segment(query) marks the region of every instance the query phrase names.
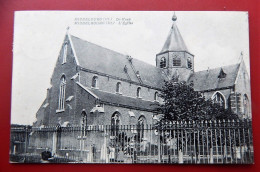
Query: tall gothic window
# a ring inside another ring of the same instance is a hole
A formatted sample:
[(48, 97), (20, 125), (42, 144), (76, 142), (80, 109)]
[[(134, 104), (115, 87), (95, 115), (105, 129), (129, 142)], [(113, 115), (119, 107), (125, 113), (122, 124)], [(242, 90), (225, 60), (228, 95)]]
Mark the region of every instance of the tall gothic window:
[(95, 75), (92, 79), (92, 87), (97, 88), (98, 88), (98, 77), (96, 76)]
[(121, 93), (121, 83), (119, 81), (116, 85), (116, 93)]
[(142, 142), (145, 137), (145, 130), (146, 120), (144, 116), (140, 116), (138, 120), (137, 127), (137, 141), (138, 141)]
[(225, 99), (223, 95), (221, 93), (217, 92), (213, 95), (212, 100), (214, 101), (212, 102), (219, 105), (223, 107), (225, 107)]
[(162, 57), (160, 61), (160, 68), (165, 68), (166, 66), (166, 58), (164, 57)]
[(59, 98), (58, 106), (58, 110), (64, 110), (65, 95), (66, 84), (66, 80), (64, 74), (61, 78), (60, 83)]
[(179, 57), (176, 55), (174, 55), (173, 60), (173, 66), (181, 66), (181, 61), (180, 57)]
[(154, 97), (154, 101), (158, 101), (158, 92), (155, 92)]
[(111, 136), (117, 136), (118, 134), (120, 122), (120, 117), (118, 112), (117, 112), (113, 114), (111, 118)]
[(245, 118), (249, 118), (250, 116), (250, 107), (249, 100), (246, 94), (243, 96), (243, 102), (244, 112)]
[(141, 87), (138, 87), (137, 90), (137, 97), (140, 98), (141, 96)]
[(62, 64), (66, 63), (67, 53), (67, 43), (64, 45), (63, 52)]
[(187, 61), (187, 65), (189, 69), (192, 69), (192, 62), (190, 57), (188, 57)]

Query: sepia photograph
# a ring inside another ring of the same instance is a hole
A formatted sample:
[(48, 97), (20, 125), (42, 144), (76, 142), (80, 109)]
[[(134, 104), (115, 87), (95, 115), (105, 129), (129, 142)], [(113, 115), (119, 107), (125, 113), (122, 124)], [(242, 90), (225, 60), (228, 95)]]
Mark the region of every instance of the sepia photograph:
[(228, 11), (110, 11), (16, 11), (14, 21), (13, 62), (11, 116), (9, 163), (84, 163), (107, 164), (247, 164), (254, 164), (254, 151), (253, 147), (250, 74), (248, 12)]

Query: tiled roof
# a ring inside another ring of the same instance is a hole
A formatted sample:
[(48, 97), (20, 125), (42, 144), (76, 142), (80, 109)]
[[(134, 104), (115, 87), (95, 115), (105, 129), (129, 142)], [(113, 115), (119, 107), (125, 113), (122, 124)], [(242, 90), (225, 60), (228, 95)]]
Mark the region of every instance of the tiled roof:
[[(193, 81), (194, 85), (194, 89), (198, 91), (202, 91), (216, 89), (233, 86), (235, 83), (240, 64), (236, 64), (234, 65), (230, 65), (208, 70), (200, 71), (196, 72), (190, 77), (189, 81)], [(224, 78), (219, 78), (219, 75), (221, 71), (221, 68), (226, 75)]]
[(85, 90), (91, 93), (94, 97), (98, 99), (102, 102), (110, 103), (117, 106), (131, 107), (132, 108), (141, 109), (151, 111), (153, 111), (158, 103), (159, 102), (154, 102), (145, 100), (138, 98), (128, 97), (123, 95), (110, 93), (106, 92), (96, 89), (87, 88), (81, 84), (77, 82), (78, 85)]
[(141, 98), (136, 98), (128, 97), (123, 95), (110, 93), (101, 91), (99, 90), (93, 89), (91, 90), (101, 101), (110, 103), (115, 104), (126, 106), (134, 107), (136, 108), (150, 110), (154, 110), (156, 106), (152, 104), (159, 104), (156, 102), (148, 101), (140, 99)]
[(183, 39), (175, 22), (176, 21), (174, 21), (170, 31), (168, 35), (165, 43), (161, 51), (161, 53), (168, 51), (187, 51), (188, 53), (188, 50)]
[[(81, 39), (71, 35), (71, 40), (77, 56), (79, 65), (83, 68), (98, 72), (117, 77), (124, 79), (133, 81), (139, 83), (137, 76), (132, 67), (133, 66), (136, 72), (138, 71), (143, 84), (154, 87), (158, 88), (162, 88), (164, 84), (163, 80), (169, 80), (163, 70), (154, 66), (133, 58), (130, 63), (127, 55), (122, 54), (97, 45)], [(231, 65), (208, 70), (200, 71), (193, 73), (190, 78), (189, 81), (193, 80), (195, 90), (199, 91), (203, 91), (215, 89), (232, 86), (234, 85), (239, 67), (239, 63), (234, 65)], [(188, 51), (186, 46), (175, 23), (174, 22), (166, 42), (162, 51), (168, 50), (181, 51)], [(221, 68), (226, 75), (224, 78), (218, 78)], [(125, 69), (127, 67), (127, 75), (124, 69)], [(128, 96), (124, 98), (129, 99)], [(113, 93), (111, 96), (115, 96)], [(132, 99), (135, 101), (138, 99)]]
[[(129, 61), (126, 55), (119, 53), (97, 45), (81, 39), (71, 35), (71, 39), (78, 59), (79, 65), (84, 68), (87, 69), (102, 73), (128, 80), (129, 78), (135, 82), (139, 82), (139, 81), (134, 71), (131, 66)], [(167, 78), (161, 69), (154, 66), (133, 58), (132, 63), (135, 69), (135, 71), (139, 71), (139, 74), (143, 84), (158, 88), (162, 87), (164, 83), (163, 81)], [(128, 77), (124, 70), (126, 65)]]

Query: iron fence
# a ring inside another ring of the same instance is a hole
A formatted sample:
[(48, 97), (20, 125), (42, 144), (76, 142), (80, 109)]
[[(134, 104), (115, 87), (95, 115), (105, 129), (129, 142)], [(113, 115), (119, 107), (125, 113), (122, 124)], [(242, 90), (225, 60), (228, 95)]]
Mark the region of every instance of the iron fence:
[[(244, 164), (245, 163), (253, 163), (253, 154), (252, 131), (251, 121), (246, 120), (242, 121), (179, 121), (157, 125), (123, 125), (69, 126), (64, 127), (60, 126), (24, 127), (12, 127), (11, 129), (10, 160), (22, 162), (49, 162), (60, 163), (64, 162), (81, 163), (201, 163), (206, 164), (217, 163), (221, 164), (226, 163)], [(45, 151), (49, 151), (52, 155), (48, 161), (41, 161), (41, 154)], [(36, 158), (30, 158), (31, 155)]]

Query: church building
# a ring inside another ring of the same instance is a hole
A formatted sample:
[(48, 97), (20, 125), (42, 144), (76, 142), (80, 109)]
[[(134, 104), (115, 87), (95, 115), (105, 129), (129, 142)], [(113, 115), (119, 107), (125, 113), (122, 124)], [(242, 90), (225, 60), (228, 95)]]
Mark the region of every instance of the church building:
[(251, 111), (250, 79), (245, 66), (243, 59), (237, 64), (199, 71), (195, 71), (194, 61), (196, 58), (188, 49), (176, 24), (177, 16), (172, 17), (172, 26), (161, 51), (156, 54), (156, 67), (127, 55), (108, 49), (74, 36), (67, 32), (54, 69), (51, 79), (51, 87), (47, 89), (47, 96), (36, 114), (37, 120), (33, 126), (46, 126), (55, 125), (66, 126), (81, 125), (83, 120), (88, 126), (95, 125), (121, 125), (152, 124), (158, 120), (158, 113), (154, 110), (155, 105), (163, 102), (158, 96), (165, 80), (170, 80), (175, 74), (180, 80), (194, 83), (194, 89), (201, 92), (207, 99), (211, 99), (215, 102), (226, 108), (230, 108), (242, 118), (251, 118)]

